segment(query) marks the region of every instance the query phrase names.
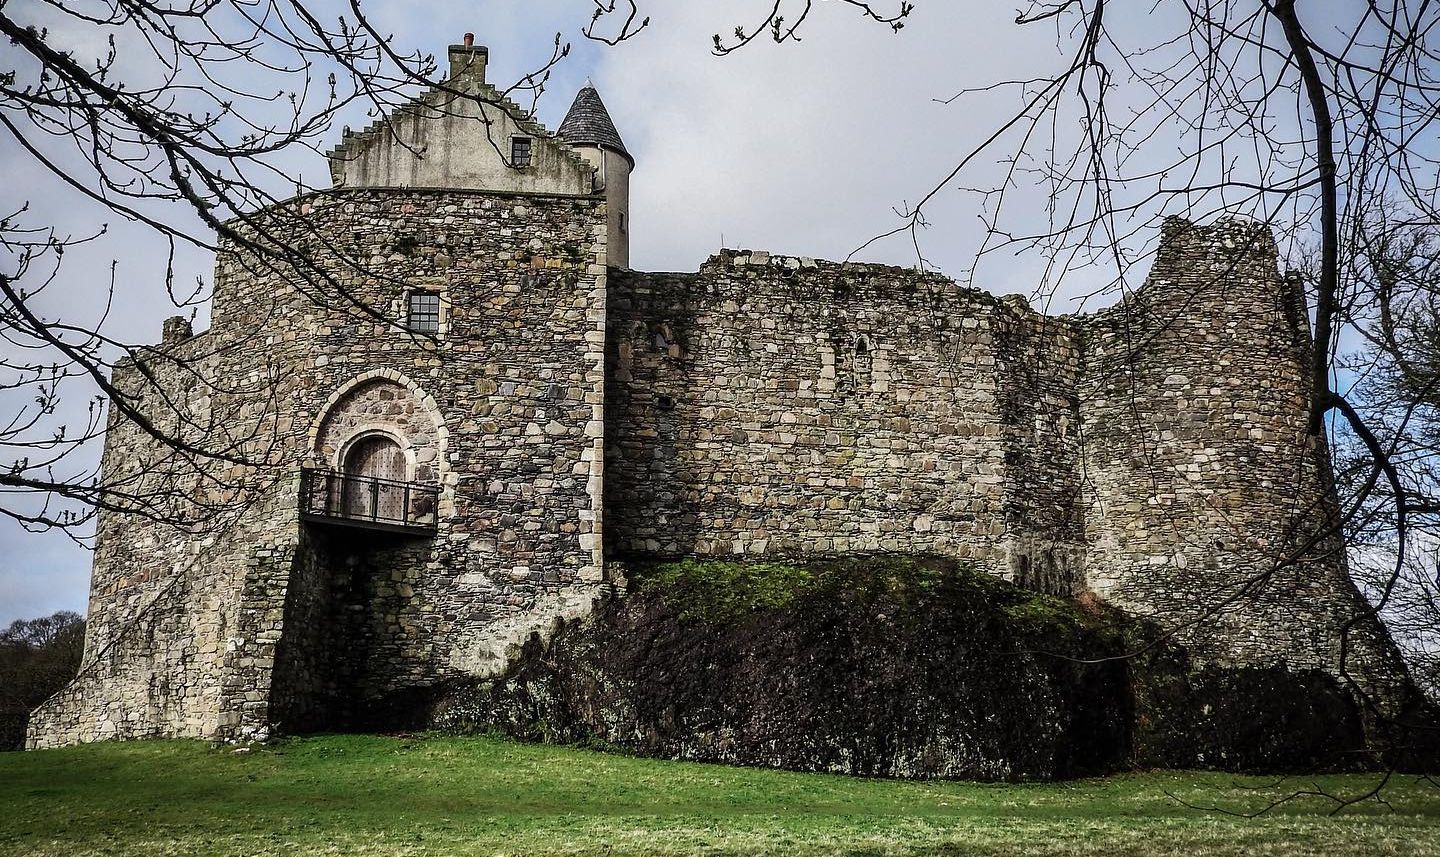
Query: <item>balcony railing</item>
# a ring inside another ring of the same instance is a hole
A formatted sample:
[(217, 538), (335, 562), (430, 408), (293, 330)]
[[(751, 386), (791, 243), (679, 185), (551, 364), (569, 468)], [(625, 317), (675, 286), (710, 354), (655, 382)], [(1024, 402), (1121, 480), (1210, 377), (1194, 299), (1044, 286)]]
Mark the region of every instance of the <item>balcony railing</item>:
[(423, 533), (436, 530), (439, 489), (434, 486), (307, 468), (301, 474), (299, 506), (301, 518), (311, 521), (391, 531)]

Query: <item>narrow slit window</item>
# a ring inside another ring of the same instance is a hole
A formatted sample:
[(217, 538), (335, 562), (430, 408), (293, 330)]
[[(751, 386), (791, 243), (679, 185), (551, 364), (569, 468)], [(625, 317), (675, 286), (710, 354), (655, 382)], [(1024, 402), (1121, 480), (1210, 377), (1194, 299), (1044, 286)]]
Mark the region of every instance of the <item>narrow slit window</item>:
[(853, 368), (854, 382), (856, 390), (862, 392), (870, 390), (872, 377), (873, 359), (871, 346), (866, 337), (862, 336), (856, 340), (854, 348)]
[(511, 142), (511, 162), (513, 167), (527, 167), (531, 165), (531, 159), (532, 139), (527, 137), (512, 137)]
[(433, 334), (439, 332), (440, 305), (440, 297), (438, 293), (432, 292), (417, 291), (410, 293), (408, 304), (407, 327), (411, 332)]

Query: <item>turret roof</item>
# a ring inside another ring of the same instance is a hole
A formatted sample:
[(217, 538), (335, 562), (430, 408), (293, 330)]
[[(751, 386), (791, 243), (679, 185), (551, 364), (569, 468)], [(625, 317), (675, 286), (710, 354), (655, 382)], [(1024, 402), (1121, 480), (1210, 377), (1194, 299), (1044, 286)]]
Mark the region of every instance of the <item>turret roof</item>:
[(607, 110), (596, 89), (588, 82), (578, 93), (569, 111), (555, 133), (571, 145), (593, 145), (612, 150), (622, 155), (634, 166), (634, 159), (628, 152)]

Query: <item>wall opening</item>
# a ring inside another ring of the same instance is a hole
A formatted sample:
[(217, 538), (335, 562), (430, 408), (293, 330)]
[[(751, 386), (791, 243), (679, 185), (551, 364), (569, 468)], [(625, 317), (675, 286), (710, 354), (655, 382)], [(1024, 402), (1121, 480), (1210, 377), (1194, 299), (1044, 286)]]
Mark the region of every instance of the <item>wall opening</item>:
[(352, 517), (388, 520), (407, 520), (408, 512), (404, 505), (405, 494), (375, 481), (402, 482), (407, 481), (408, 469), (404, 450), (396, 440), (384, 434), (371, 434), (362, 437), (352, 443), (345, 455), (342, 470), (346, 477), (360, 477), (359, 481), (347, 479), (342, 482), (345, 495), (343, 499), (346, 513)]
[(861, 336), (856, 339), (853, 350), (853, 379), (854, 389), (858, 392), (868, 391), (871, 385), (873, 370), (873, 356), (871, 343), (865, 336)]
[(519, 168), (531, 166), (532, 139), (528, 137), (516, 136), (511, 139), (511, 166)]
[(440, 296), (438, 292), (425, 290), (416, 290), (409, 293), (407, 311), (407, 329), (415, 333), (434, 334), (440, 331)]
[[(428, 689), (416, 685), (417, 663), (427, 655), (416, 643), (416, 628), (424, 627), (420, 590), (427, 564), (435, 558), (434, 536), (308, 524), (303, 529), (286, 596), (284, 631), (277, 646), (275, 673), (271, 689), (272, 718), (286, 732), (395, 729), (416, 727)], [(435, 405), (418, 386), (392, 373), (362, 375), (339, 387), (318, 413), (312, 432), (312, 465), (361, 479), (340, 479), (351, 493), (340, 498), (358, 517), (401, 518), (406, 510), (404, 483), (434, 485), (442, 480), (447, 436)], [(375, 480), (393, 480), (403, 486), (396, 490)], [(413, 519), (416, 509), (412, 492), (409, 510)], [(432, 519), (442, 516), (430, 508)]]

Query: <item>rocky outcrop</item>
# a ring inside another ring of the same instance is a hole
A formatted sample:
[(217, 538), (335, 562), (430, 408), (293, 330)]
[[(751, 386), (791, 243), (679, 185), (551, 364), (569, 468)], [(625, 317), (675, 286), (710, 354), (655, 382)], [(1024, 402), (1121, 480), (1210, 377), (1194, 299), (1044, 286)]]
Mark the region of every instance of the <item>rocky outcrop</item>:
[(948, 560), (860, 559), (793, 566), (686, 561), (637, 569), (626, 597), (613, 598), (545, 643), (534, 637), (518, 661), (499, 679), (453, 689), (434, 711), (433, 724), (450, 731), (495, 731), (526, 739), (604, 746), (642, 755), (861, 775), (928, 778), (1047, 779), (1082, 776), (1152, 765), (1257, 770), (1309, 770), (1360, 765), (1372, 761), (1352, 698), (1322, 671), (1192, 668), (1185, 651), (1147, 637), (1148, 627), (1101, 608), (1034, 593)]

